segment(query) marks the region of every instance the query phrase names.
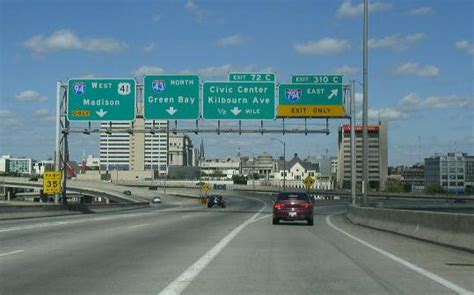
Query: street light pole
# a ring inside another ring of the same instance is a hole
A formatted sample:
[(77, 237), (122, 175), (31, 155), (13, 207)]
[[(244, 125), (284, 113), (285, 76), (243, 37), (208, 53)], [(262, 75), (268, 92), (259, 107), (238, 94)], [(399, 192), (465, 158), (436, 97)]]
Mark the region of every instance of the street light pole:
[(363, 184), (362, 188), (363, 192), (363, 204), (367, 205), (368, 176), (368, 124), (368, 4), (369, 6), (368, 0), (364, 0), (364, 22), (363, 45), (363, 160)]
[(285, 141), (283, 141), (277, 138), (271, 138), (271, 140), (275, 140), (280, 142), (283, 146), (283, 157), (284, 155), (283, 164), (284, 173), (283, 176), (283, 188), (285, 192), (286, 190), (286, 145)]

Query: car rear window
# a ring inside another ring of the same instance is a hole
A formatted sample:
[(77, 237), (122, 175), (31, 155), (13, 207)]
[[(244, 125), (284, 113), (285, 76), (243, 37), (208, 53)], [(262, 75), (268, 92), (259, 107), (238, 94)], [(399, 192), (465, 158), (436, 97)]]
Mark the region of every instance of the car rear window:
[(283, 200), (298, 200), (309, 201), (309, 197), (304, 193), (280, 193), (277, 198), (278, 201)]

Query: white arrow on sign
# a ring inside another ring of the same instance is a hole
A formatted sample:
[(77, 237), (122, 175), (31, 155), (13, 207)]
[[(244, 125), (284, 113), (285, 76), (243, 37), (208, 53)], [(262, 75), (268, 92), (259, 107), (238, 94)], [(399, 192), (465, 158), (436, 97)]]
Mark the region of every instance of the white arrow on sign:
[(338, 89), (333, 89), (335, 90), (331, 90), (331, 92), (329, 96), (328, 95), (328, 99), (330, 99), (334, 97), (335, 95), (336, 97), (338, 93)]
[(166, 113), (167, 112), (171, 115), (173, 115), (179, 110), (175, 109), (172, 105), (170, 108), (166, 109)]
[(235, 107), (229, 111), (231, 112), (236, 116), (242, 111), (237, 107)]
[(107, 114), (107, 111), (105, 111), (101, 108), (98, 112), (97, 110), (96, 113), (100, 118), (101, 116), (101, 118)]

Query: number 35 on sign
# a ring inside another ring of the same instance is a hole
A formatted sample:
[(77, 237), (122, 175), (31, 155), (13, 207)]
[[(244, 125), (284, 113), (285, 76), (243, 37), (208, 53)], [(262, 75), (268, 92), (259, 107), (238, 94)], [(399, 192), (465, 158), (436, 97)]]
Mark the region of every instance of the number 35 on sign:
[(62, 171), (48, 171), (44, 173), (43, 178), (43, 192), (46, 194), (60, 194), (62, 191)]

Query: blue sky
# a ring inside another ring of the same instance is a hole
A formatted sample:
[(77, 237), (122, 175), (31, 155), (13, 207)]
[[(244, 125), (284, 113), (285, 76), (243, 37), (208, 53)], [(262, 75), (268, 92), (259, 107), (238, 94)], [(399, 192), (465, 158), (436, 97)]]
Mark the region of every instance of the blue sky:
[[(55, 83), (59, 80), (66, 81), (70, 77), (136, 77), (140, 82), (144, 73), (199, 73), (202, 80), (225, 80), (229, 71), (254, 71), (269, 70), (277, 72), (279, 82), (287, 82), (293, 74), (319, 74), (342, 73), (347, 81), (351, 78), (362, 82), (362, 1), (201, 1), (197, 0), (169, 1), (25, 1), (0, 0), (1, 9), (0, 118), (0, 154), (32, 157), (39, 160), (52, 156), (54, 145)], [(382, 1), (371, 1), (369, 42), (370, 48), (369, 71), (369, 116), (374, 123), (380, 117), (389, 121), (389, 165), (408, 164), (435, 152), (462, 151), (474, 154), (474, 94), (473, 90), (474, 70), (473, 1)], [(326, 153), (337, 155), (337, 128), (344, 121), (330, 120), (331, 135), (228, 135), (205, 134), (192, 137), (197, 145), (203, 136), (207, 157), (219, 157), (236, 154), (239, 147), (243, 153), (256, 154), (266, 151), (276, 156), (281, 154), (281, 145), (269, 139), (273, 136), (286, 140), (289, 154), (297, 153), (302, 156)], [(85, 154), (98, 154), (98, 136), (71, 135), (71, 156), (78, 161)], [(361, 100), (361, 86), (357, 85), (357, 99)], [(421, 135), (422, 154), (418, 153), (418, 142)], [(319, 120), (312, 123), (325, 123)]]

